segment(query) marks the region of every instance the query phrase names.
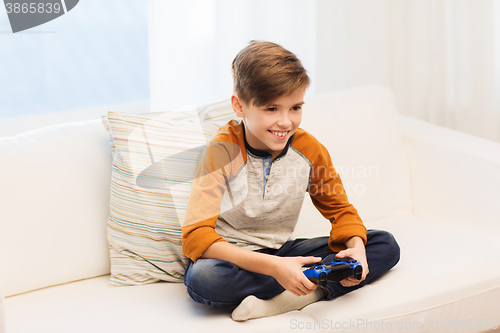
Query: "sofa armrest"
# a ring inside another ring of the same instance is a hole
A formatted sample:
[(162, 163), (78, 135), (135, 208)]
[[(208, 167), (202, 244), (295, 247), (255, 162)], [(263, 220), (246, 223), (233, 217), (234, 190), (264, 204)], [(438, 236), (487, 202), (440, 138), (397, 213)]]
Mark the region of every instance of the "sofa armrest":
[(464, 223), (473, 227), (483, 228), (492, 231), (500, 232), (500, 143), (481, 138), (450, 129), (427, 123), (408, 116), (399, 115), (399, 121), (402, 127), (407, 154), (410, 162), (414, 208), (413, 213), (417, 216), (449, 221), (453, 223)]
[(2, 284), (0, 280), (0, 333), (5, 333), (5, 318), (4, 299), (4, 294)]

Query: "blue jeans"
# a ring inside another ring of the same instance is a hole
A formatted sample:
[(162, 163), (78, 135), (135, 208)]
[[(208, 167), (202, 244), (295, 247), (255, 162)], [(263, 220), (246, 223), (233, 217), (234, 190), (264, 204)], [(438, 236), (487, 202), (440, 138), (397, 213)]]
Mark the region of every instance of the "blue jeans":
[[(242, 269), (228, 261), (213, 259), (200, 259), (195, 262), (189, 261), (184, 278), (184, 283), (191, 298), (197, 302), (214, 307), (230, 307), (239, 305), (243, 299), (249, 295), (253, 295), (261, 299), (269, 299), (279, 294), (285, 290), (272, 276), (252, 272)], [(340, 296), (357, 289), (376, 278), (396, 265), (400, 257), (400, 249), (392, 234), (385, 231), (375, 230), (368, 230), (367, 234), (366, 253), (369, 268), (369, 272), (365, 280), (353, 287), (344, 287), (338, 282), (328, 282), (324, 289), (325, 297), (321, 300), (327, 300)], [(324, 258), (334, 252), (328, 247), (328, 236), (309, 239), (297, 239), (287, 242), (279, 249), (268, 249), (256, 250), (260, 252), (284, 257), (291, 256), (315, 256)]]

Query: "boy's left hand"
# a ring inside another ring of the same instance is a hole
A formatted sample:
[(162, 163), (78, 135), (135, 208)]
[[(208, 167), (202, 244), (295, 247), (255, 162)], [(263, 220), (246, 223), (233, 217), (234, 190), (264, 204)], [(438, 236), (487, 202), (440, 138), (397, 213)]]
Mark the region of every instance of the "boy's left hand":
[(339, 282), (345, 287), (350, 287), (358, 285), (361, 281), (365, 280), (366, 277), (369, 272), (366, 256), (366, 252), (363, 241), (358, 237), (354, 237), (345, 242), (348, 248), (337, 253), (336, 257), (339, 258), (350, 257), (358, 261), (362, 265), (363, 271), (360, 281), (352, 277), (349, 277)]

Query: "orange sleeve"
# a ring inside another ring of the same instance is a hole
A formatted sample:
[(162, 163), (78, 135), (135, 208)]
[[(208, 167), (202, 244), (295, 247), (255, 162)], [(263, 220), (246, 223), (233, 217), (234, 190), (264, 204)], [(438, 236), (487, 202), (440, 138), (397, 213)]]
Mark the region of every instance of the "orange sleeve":
[(182, 250), (185, 255), (194, 261), (198, 260), (206, 249), (215, 242), (225, 241), (215, 230), (220, 211), (221, 202), (226, 189), (226, 184), (234, 172), (233, 159), (239, 148), (231, 143), (221, 142), (210, 142), (203, 151), (199, 159), (182, 227)]
[(331, 221), (332, 225), (329, 238), (329, 246), (335, 253), (346, 248), (345, 243), (351, 237), (358, 236), (363, 239), (365, 245), (367, 240), (367, 231), (355, 207), (349, 202), (343, 185), (339, 175), (336, 171), (331, 160), (328, 150), (319, 142), (319, 150), (316, 154), (311, 173), (311, 182), (308, 191), (314, 205), (324, 217)]

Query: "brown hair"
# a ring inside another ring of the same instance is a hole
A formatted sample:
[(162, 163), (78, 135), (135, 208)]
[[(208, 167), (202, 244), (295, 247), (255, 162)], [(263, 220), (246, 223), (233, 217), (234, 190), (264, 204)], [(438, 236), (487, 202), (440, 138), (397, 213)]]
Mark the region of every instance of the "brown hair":
[(258, 107), (269, 103), (284, 95), (288, 95), (301, 88), (308, 88), (310, 84), (310, 79), (300, 60), (296, 56), (295, 54), (272, 42), (264, 41), (251, 40), (249, 44), (238, 53), (232, 63), (233, 87), (234, 93), (238, 95), (243, 102), (248, 105), (252, 104)]

